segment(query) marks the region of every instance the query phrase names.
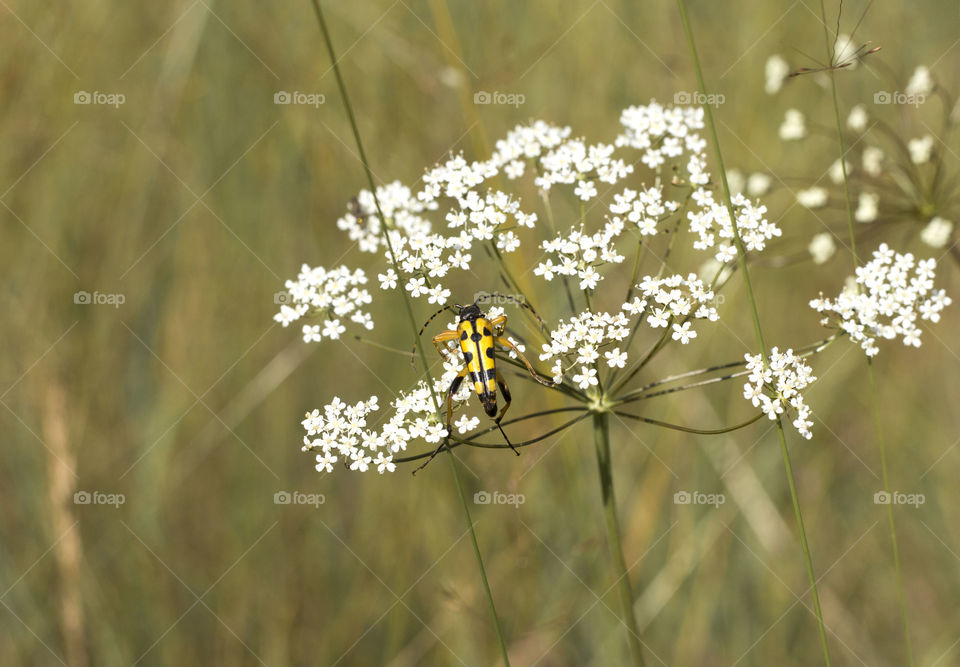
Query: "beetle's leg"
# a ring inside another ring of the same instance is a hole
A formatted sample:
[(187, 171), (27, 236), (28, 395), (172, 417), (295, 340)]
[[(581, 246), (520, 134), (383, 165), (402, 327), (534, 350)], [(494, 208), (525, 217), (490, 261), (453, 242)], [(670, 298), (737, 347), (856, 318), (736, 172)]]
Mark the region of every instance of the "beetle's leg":
[(537, 381), (546, 386), (552, 387), (556, 385), (554, 382), (546, 379), (537, 374), (530, 363), (514, 344), (505, 337), (496, 336), (494, 340), (498, 344), (503, 347), (514, 352), (517, 356), (524, 364), (530, 373)]
[[(496, 335), (502, 335), (505, 330), (507, 319), (507, 315), (501, 315), (494, 318), (490, 319), (490, 323), (491, 327)], [(499, 333), (497, 330), (499, 327)]]
[(447, 346), (447, 342), (459, 339), (459, 333), (456, 331), (447, 330), (435, 336), (432, 340), (438, 352), (445, 360), (449, 361), (449, 350)]
[(496, 382), (503, 396), (505, 403), (499, 414), (495, 420), (496, 425), (500, 430), (511, 449), (519, 456), (519, 451), (514, 447), (509, 439), (504, 432), (500, 423), (511, 404), (511, 395), (505, 380), (498, 368), (496, 371)]
[(423, 464), (413, 471), (414, 476), (420, 470), (427, 466), (440, 451), (448, 446), (449, 438), (451, 432), (452, 412), (452, 398), (459, 388), (468, 372), (468, 368), (465, 365), (453, 380), (447, 393), (446, 404), (446, 435), (438, 446), (430, 456)]

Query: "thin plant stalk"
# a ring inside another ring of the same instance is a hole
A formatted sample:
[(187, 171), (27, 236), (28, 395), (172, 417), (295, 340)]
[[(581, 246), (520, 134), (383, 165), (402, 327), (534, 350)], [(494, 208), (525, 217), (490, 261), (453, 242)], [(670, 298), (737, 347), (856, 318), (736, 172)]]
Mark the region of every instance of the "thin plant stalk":
[[(835, 73), (832, 69), (829, 74), (830, 79), (840, 161), (843, 179), (849, 238), (852, 258), (855, 271), (859, 265), (856, 244), (855, 226), (845, 158), (846, 149), (843, 134)], [(913, 667), (914, 661), (910, 637), (908, 617), (906, 606), (904, 585), (892, 503), (887, 505), (887, 515), (891, 538), (898, 592), (898, 600), (909, 666)], [(884, 492), (890, 493), (885, 440), (882, 434), (880, 419), (879, 402), (872, 359), (867, 356), (867, 363), (871, 394), (872, 412), (875, 433), (880, 453)], [(824, 0), (820, 2), (822, 21), (824, 25), (824, 35), (828, 57), (832, 57), (830, 40), (826, 22), (826, 12)]]
[[(746, 258), (746, 252), (739, 231), (723, 161), (718, 137), (710, 106), (704, 102), (703, 108), (712, 145), (715, 155), (736, 245), (739, 265), (742, 272), (756, 336), (765, 364), (768, 354), (763, 334), (758, 310), (749, 274)], [(821, 646), (826, 666), (831, 666), (829, 650), (817, 584), (798, 497), (791, 461), (782, 422), (778, 415), (776, 420), (777, 432), (805, 563), (817, 621)], [(691, 55), (700, 92), (706, 100), (707, 91), (684, 0), (677, 0), (678, 6)]]
[(633, 606), (634, 601), (632, 589), (622, 549), (613, 485), (609, 435), (609, 412), (598, 412), (593, 414), (593, 429), (602, 496), (606, 530), (621, 607), (621, 621), (627, 631), (627, 637), (633, 664), (638, 667), (642, 667), (644, 663)]
[[(340, 69), (339, 64), (319, 0), (311, 0), (322, 33), (338, 86), (355, 140), (381, 224), (381, 232), (389, 253), (391, 262), (398, 276), (403, 275), (397, 262), (387, 230), (387, 222), (382, 212), (373, 175), (363, 146), (355, 116)], [(448, 450), (453, 475), (471, 539), (483, 586), (489, 606), (505, 667), (509, 667), (509, 656), (486, 573), (465, 494), (456, 469), (453, 453)], [(440, 404), (429, 377), (429, 366), (422, 342), (417, 334), (417, 325), (409, 299), (405, 291), (401, 289), (405, 308), (427, 379), (427, 383), (438, 413)]]

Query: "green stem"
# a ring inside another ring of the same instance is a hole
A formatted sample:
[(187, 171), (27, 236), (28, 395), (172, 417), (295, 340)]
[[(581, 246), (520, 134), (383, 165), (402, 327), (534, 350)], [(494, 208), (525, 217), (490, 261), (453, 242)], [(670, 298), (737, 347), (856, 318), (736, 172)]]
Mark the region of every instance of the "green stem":
[[(743, 276), (751, 312), (755, 333), (765, 364), (768, 355), (746, 260), (746, 251), (740, 235), (711, 108), (707, 103), (702, 105), (722, 184), (728, 212), (733, 230), (739, 265)], [(829, 667), (831, 663), (825, 627), (812, 560), (808, 544), (782, 421), (778, 416), (776, 420), (777, 430), (784, 466), (790, 491), (814, 607), (825, 664)], [(707, 90), (688, 17), (684, 0), (677, 0), (686, 37), (691, 54), (698, 84), (701, 94), (707, 100)]]
[(612, 558), (621, 607), (621, 622), (626, 628), (628, 642), (634, 665), (642, 667), (644, 663), (633, 607), (633, 594), (623, 554), (614, 495), (609, 437), (609, 413), (593, 413), (593, 428), (607, 535)]
[[(909, 629), (909, 624), (906, 606), (905, 591), (899, 552), (899, 548), (893, 512), (893, 503), (889, 503), (886, 507), (891, 539), (897, 583), (900, 612), (907, 653), (908, 664), (913, 667), (914, 661)], [(880, 452), (883, 484), (884, 490), (889, 496), (890, 492), (885, 442), (880, 427), (879, 403), (872, 362), (868, 358), (868, 373), (870, 381), (874, 422), (877, 440)]]
[(451, 471), (454, 478), (465, 517), (470, 528), (469, 533), (476, 560), (479, 565), (480, 574), (491, 614), (494, 620), (494, 624), (505, 667), (509, 667), (510, 663), (505, 640), (503, 636), (488, 580), (486, 574), (481, 553), (471, 517), (467, 500), (457, 469), (457, 463), (451, 451), (447, 457), (450, 463)]
[[(854, 269), (858, 268), (859, 263), (856, 247), (855, 225), (845, 159), (846, 148), (843, 134), (835, 72), (831, 69), (830, 76), (834, 114), (838, 141), (839, 157), (842, 171), (848, 224), (848, 230)], [(912, 667), (914, 662), (910, 636), (898, 542), (896, 534), (892, 503), (887, 506), (887, 510), (897, 582), (900, 612), (902, 622), (908, 660), (908, 664)], [(887, 469), (885, 441), (882, 435), (878, 396), (873, 369), (872, 360), (868, 357), (867, 362), (871, 391), (872, 410), (875, 432), (880, 452), (884, 491), (889, 493), (890, 489)], [(829, 34), (826, 24), (825, 2), (821, 0), (821, 17), (824, 23), (824, 32), (828, 54), (830, 54)]]
[[(324, 39), (342, 100), (345, 108), (381, 224), (381, 233), (389, 253), (391, 262), (397, 275), (402, 278), (403, 274), (398, 264), (387, 229), (387, 222), (382, 212), (373, 175), (363, 146), (355, 116), (340, 69), (338, 60), (319, 0), (311, 0)], [(454, 476), (461, 499), (469, 532), (474, 546), (475, 554), (504, 661), (505, 666), (509, 667), (509, 661), (506, 647), (492, 595), (487, 579), (483, 562), (477, 543), (476, 535), (456, 469), (453, 454), (448, 450)], [(440, 404), (429, 375), (429, 366), (420, 336), (416, 336), (416, 345), (427, 377), (427, 383), (438, 414)], [(409, 298), (405, 290), (400, 289), (411, 328), (415, 336), (417, 332), (417, 325)]]

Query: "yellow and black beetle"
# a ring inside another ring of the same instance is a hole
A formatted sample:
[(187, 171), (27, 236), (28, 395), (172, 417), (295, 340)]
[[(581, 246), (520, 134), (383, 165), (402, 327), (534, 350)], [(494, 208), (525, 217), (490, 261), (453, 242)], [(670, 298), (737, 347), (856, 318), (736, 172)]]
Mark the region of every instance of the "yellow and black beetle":
[[(449, 359), (449, 342), (457, 341), (463, 359), (464, 365), (449, 387), (446, 398), (446, 438), (418, 470), (427, 465), (446, 445), (450, 435), (453, 411), (452, 404), (453, 397), (468, 376), (486, 414), (493, 419), (510, 448), (519, 456), (519, 453), (507, 437), (500, 424), (511, 403), (511, 394), (504, 378), (496, 366), (496, 346), (512, 351), (525, 366), (534, 379), (546, 386), (554, 386), (553, 382), (540, 376), (512, 341), (504, 336), (507, 319), (506, 314), (488, 318), (478, 305), (480, 298), (472, 304), (465, 306), (456, 305), (444, 307), (432, 315), (420, 330), (419, 337), (433, 319), (446, 310), (454, 310), (458, 317), (456, 329), (445, 331), (433, 337), (433, 344), (444, 359)], [(505, 295), (489, 294), (482, 298), (492, 296), (511, 301), (529, 309), (542, 325), (542, 321), (533, 309), (527, 303)], [(504, 397), (504, 406), (497, 415), (497, 387)]]

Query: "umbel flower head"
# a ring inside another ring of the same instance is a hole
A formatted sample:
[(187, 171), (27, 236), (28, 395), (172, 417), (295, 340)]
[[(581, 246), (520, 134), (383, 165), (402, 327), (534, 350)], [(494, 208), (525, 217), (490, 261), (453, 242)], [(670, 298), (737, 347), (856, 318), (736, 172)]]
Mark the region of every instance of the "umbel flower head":
[[(397, 300), (401, 289), (414, 304), (420, 299), (437, 308), (449, 307), (457, 283), (476, 284), (477, 272), (505, 274), (507, 258), (525, 243), (534, 244), (542, 256), (532, 269), (535, 284), (563, 283), (571, 311), (559, 314), (530, 309), (541, 320), (534, 344), (497, 332), (515, 348), (497, 357), (497, 365), (526, 369), (514, 350), (538, 349), (555, 383), (550, 390), (581, 403), (584, 414), (595, 407), (636, 400), (641, 391), (627, 385), (663, 346), (695, 344), (702, 327), (719, 319), (715, 289), (738, 256), (729, 208), (718, 200), (706, 166), (702, 108), (668, 107), (654, 103), (624, 109), (620, 119), (624, 129), (612, 143), (592, 143), (540, 120), (514, 128), (500, 141), (489, 159), (471, 161), (457, 154), (425, 172), (418, 190), (396, 182), (358, 193), (337, 225), (360, 250), (375, 257), (381, 300)], [(393, 472), (413, 442), (435, 446), (452, 438), (472, 445), (480, 420), (464, 412), (475, 385), (464, 381), (451, 397), (451, 413), (457, 415), (448, 432), (444, 399), (464, 363), (453, 340), (445, 353), (443, 374), (426, 377), (411, 390), (398, 392), (383, 412), (377, 395), (356, 403), (339, 398), (305, 415), (303, 448), (316, 453), (317, 470), (331, 472), (337, 463), (356, 471)], [(365, 272), (343, 266), (329, 270), (304, 266), (297, 280), (286, 282), (292, 298), (275, 317), (285, 326), (301, 318), (317, 317), (321, 323), (304, 325), (304, 340), (337, 339), (351, 322), (369, 330), (374, 326)], [(711, 252), (710, 274), (660, 272), (640, 277), (636, 270), (628, 284), (611, 284), (614, 268), (671, 230), (671, 245), (683, 223), (689, 226), (692, 249)], [(801, 432), (808, 434), (807, 412), (799, 393), (813, 377), (788, 360), (795, 376), (764, 375), (757, 406), (772, 415), (787, 408), (796, 412)], [(733, 199), (733, 212), (744, 246), (749, 253), (759, 253), (782, 231), (767, 219), (764, 205), (739, 193)], [(580, 203), (581, 215), (557, 227), (547, 200), (555, 194)], [(546, 213), (505, 188), (524, 178), (531, 183), (545, 203)], [(652, 352), (641, 358), (630, 349), (641, 327), (661, 338)], [(591, 294), (602, 292), (605, 302), (620, 289), (624, 299), (610, 311), (592, 307)], [(747, 192), (760, 194), (769, 188), (769, 177), (752, 177)], [(488, 319), (506, 311), (489, 303), (483, 308)], [(574, 294), (583, 299), (583, 307), (574, 304)]]
[[(820, 297), (811, 301), (810, 306), (819, 312), (833, 316), (833, 321), (859, 345), (870, 358), (878, 353), (877, 338), (892, 340), (901, 337), (904, 345), (917, 347), (921, 346), (921, 330), (918, 323), (922, 320), (939, 321), (941, 311), (952, 302), (943, 289), (934, 290), (935, 261), (931, 259), (917, 261), (911, 253), (901, 254), (895, 252), (883, 243), (873, 254), (873, 260), (856, 270), (855, 279), (834, 299)], [(828, 325), (832, 320), (829, 316), (822, 321)]]

